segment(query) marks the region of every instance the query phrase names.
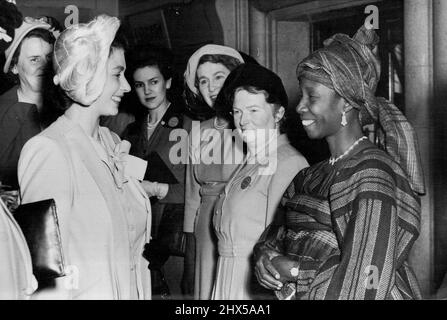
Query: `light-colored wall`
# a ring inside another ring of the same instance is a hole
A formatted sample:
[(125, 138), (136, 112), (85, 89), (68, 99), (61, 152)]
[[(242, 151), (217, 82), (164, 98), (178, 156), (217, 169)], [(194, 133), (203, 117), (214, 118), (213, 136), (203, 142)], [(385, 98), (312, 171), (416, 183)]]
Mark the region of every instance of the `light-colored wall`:
[(224, 43), (223, 44), (244, 52), (248, 54), (249, 52), (249, 20), (248, 16), (249, 0), (215, 0), (215, 5), (218, 17), (222, 26)]
[[(446, 146), (447, 142), (447, 131), (445, 128), (447, 120), (447, 111), (446, 107), (447, 93), (447, 2), (439, 0), (422, 0), (419, 2), (424, 2), (428, 7), (432, 6), (433, 14), (432, 22), (433, 24), (433, 71), (434, 97), (431, 112), (431, 122), (433, 130), (431, 140), (433, 159), (432, 167), (434, 191), (434, 229), (435, 241), (434, 245), (435, 259), (435, 279), (437, 287), (447, 271), (447, 165), (447, 150)], [(447, 282), (443, 283), (444, 298), (447, 298)]]
[(291, 22), (281, 21), (277, 23), (276, 71), (283, 81), (286, 90), (289, 97), (289, 106), (294, 107), (298, 104), (299, 92), (295, 69), (298, 63), (310, 53), (310, 25), (306, 22)]
[(216, 10), (219, 18), (221, 22), (224, 33), (224, 41), (223, 45), (231, 46), (231, 47), (235, 48), (237, 44), (237, 38), (235, 30), (236, 18), (237, 14), (236, 9), (236, 0), (216, 0)]
[(432, 9), (429, 1), (411, 0), (404, 2), (404, 27), (405, 33), (404, 37), (405, 69), (405, 109), (408, 120), (412, 123), (417, 134), (427, 190), (427, 194), (421, 198), (422, 207), (420, 236), (414, 245), (410, 257), (410, 262), (414, 269), (425, 297), (429, 297), (433, 294), (434, 288), (433, 276), (435, 260), (433, 255), (434, 235), (433, 229), (434, 225), (433, 215), (434, 209), (434, 184), (432, 172), (433, 164), (433, 130), (431, 113), (432, 106), (433, 88), (432, 23)]

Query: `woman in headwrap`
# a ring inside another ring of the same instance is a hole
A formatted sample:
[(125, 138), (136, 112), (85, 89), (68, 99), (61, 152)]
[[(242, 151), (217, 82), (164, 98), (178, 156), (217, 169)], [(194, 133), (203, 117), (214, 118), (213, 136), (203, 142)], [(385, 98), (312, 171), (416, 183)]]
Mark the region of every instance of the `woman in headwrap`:
[(18, 173), (21, 196), (24, 204), (46, 199), (55, 199), (67, 276), (55, 279), (54, 284), (36, 293), (35, 298), (71, 299), (150, 299), (150, 273), (142, 256), (143, 245), (150, 240), (151, 210), (149, 200), (140, 184), (145, 168), (143, 161), (128, 155), (130, 144), (99, 124), (100, 116), (116, 115), (122, 96), (131, 89), (123, 74), (126, 68), (123, 41), (116, 34), (121, 22), (116, 18), (103, 15), (86, 24), (75, 25), (65, 30), (55, 43), (53, 62), (55, 73), (54, 81), (65, 95), (67, 106), (65, 113), (43, 132), (27, 142), (20, 155)]
[(220, 300), (241, 300), (266, 298), (266, 292), (257, 284), (252, 271), (252, 254), (254, 246), (263, 232), (271, 222), (276, 209), (283, 194), (295, 175), (308, 164), (305, 158), (291, 146), (282, 127), (285, 111), (288, 105), (288, 98), (280, 78), (268, 69), (257, 65), (244, 64), (235, 69), (228, 77), (222, 90), (225, 103), (217, 103), (223, 109), (220, 113), (232, 113), (235, 127), (247, 147), (247, 153), (244, 160), (228, 182), (218, 199), (213, 217), (214, 230), (218, 239), (218, 251), (219, 255), (216, 272), (216, 278), (212, 298)]
[[(353, 38), (343, 34), (337, 34), (325, 42), (325, 47), (313, 53), (299, 64), (297, 74), (303, 95), (297, 109), (308, 136), (314, 139), (326, 138), (331, 152), (331, 158), (301, 171), (292, 182), (283, 198), (285, 222), (272, 224), (255, 247), (257, 280), (265, 287), (274, 290), (279, 299), (414, 299), (422, 298), (417, 280), (408, 262), (409, 253), (419, 234), (420, 222), (420, 202), (419, 195), (424, 193), (424, 185), (415, 133), (403, 114), (393, 105), (384, 99), (375, 97), (376, 86), (380, 76), (380, 64), (374, 53), (378, 38), (374, 31), (362, 27)], [(376, 146), (363, 135), (362, 126), (375, 123), (377, 129)]]
[[(190, 294), (194, 286), (194, 299), (209, 300), (215, 276), (215, 269), (217, 257), (216, 244), (216, 239), (212, 231), (212, 214), (215, 202), (226, 183), (237, 166), (232, 159), (234, 150), (231, 136), (224, 135), (224, 130), (230, 128), (230, 121), (224, 117), (217, 115), (201, 123), (198, 131), (194, 126), (198, 124), (194, 122), (190, 137), (190, 160), (186, 170), (184, 230), (187, 236), (187, 245), (183, 286), (185, 292)], [(187, 88), (196, 99), (203, 100), (212, 110), (219, 92), (225, 80), (232, 70), (244, 62), (240, 54), (232, 48), (218, 45), (205, 45), (199, 49), (190, 57), (184, 76)], [(203, 154), (207, 155), (216, 147), (221, 150), (221, 156), (218, 163), (206, 163), (202, 160)], [(213, 138), (214, 133), (220, 138)], [(237, 151), (242, 154), (242, 150)]]

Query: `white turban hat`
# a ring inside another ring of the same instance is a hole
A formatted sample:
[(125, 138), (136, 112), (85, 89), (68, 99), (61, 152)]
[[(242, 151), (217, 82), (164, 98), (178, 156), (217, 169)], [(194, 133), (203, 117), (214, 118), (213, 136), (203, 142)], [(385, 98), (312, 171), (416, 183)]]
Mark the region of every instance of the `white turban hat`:
[(87, 24), (80, 24), (72, 26), (65, 30), (57, 40), (54, 46), (54, 55), (53, 62), (55, 73), (54, 82), (61, 87), (70, 98), (76, 102), (86, 106), (90, 105), (101, 95), (105, 84), (107, 71), (106, 69), (111, 45), (120, 26), (120, 22), (118, 18), (105, 15), (100, 15)]

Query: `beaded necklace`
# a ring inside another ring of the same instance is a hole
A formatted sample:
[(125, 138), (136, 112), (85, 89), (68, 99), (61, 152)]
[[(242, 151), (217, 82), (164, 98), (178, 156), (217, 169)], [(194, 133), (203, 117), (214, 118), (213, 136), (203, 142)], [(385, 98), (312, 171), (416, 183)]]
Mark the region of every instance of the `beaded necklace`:
[(362, 141), (368, 138), (365, 136), (363, 136), (355, 141), (344, 153), (336, 158), (330, 157), (329, 162), (332, 165), (334, 165), (336, 162), (340, 160), (348, 154), (349, 154), (349, 152), (353, 150), (353, 148), (357, 145)]

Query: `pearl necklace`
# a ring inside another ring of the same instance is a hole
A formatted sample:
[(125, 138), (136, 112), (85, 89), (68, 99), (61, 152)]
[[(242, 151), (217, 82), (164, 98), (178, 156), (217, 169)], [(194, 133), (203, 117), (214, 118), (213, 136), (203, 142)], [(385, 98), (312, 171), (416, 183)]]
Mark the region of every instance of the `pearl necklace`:
[(163, 117), (167, 109), (170, 107), (171, 103), (169, 102), (167, 105), (166, 109), (161, 118), (156, 122), (152, 124), (150, 124), (150, 114), (148, 114), (147, 119), (147, 128), (148, 130), (152, 130), (156, 127)]
[(331, 157), (329, 160), (329, 162), (332, 166), (333, 165), (338, 161), (340, 160), (348, 154), (349, 154), (349, 152), (353, 150), (353, 148), (357, 145), (362, 141), (368, 138), (365, 136), (363, 136), (355, 141), (344, 153), (336, 158)]

